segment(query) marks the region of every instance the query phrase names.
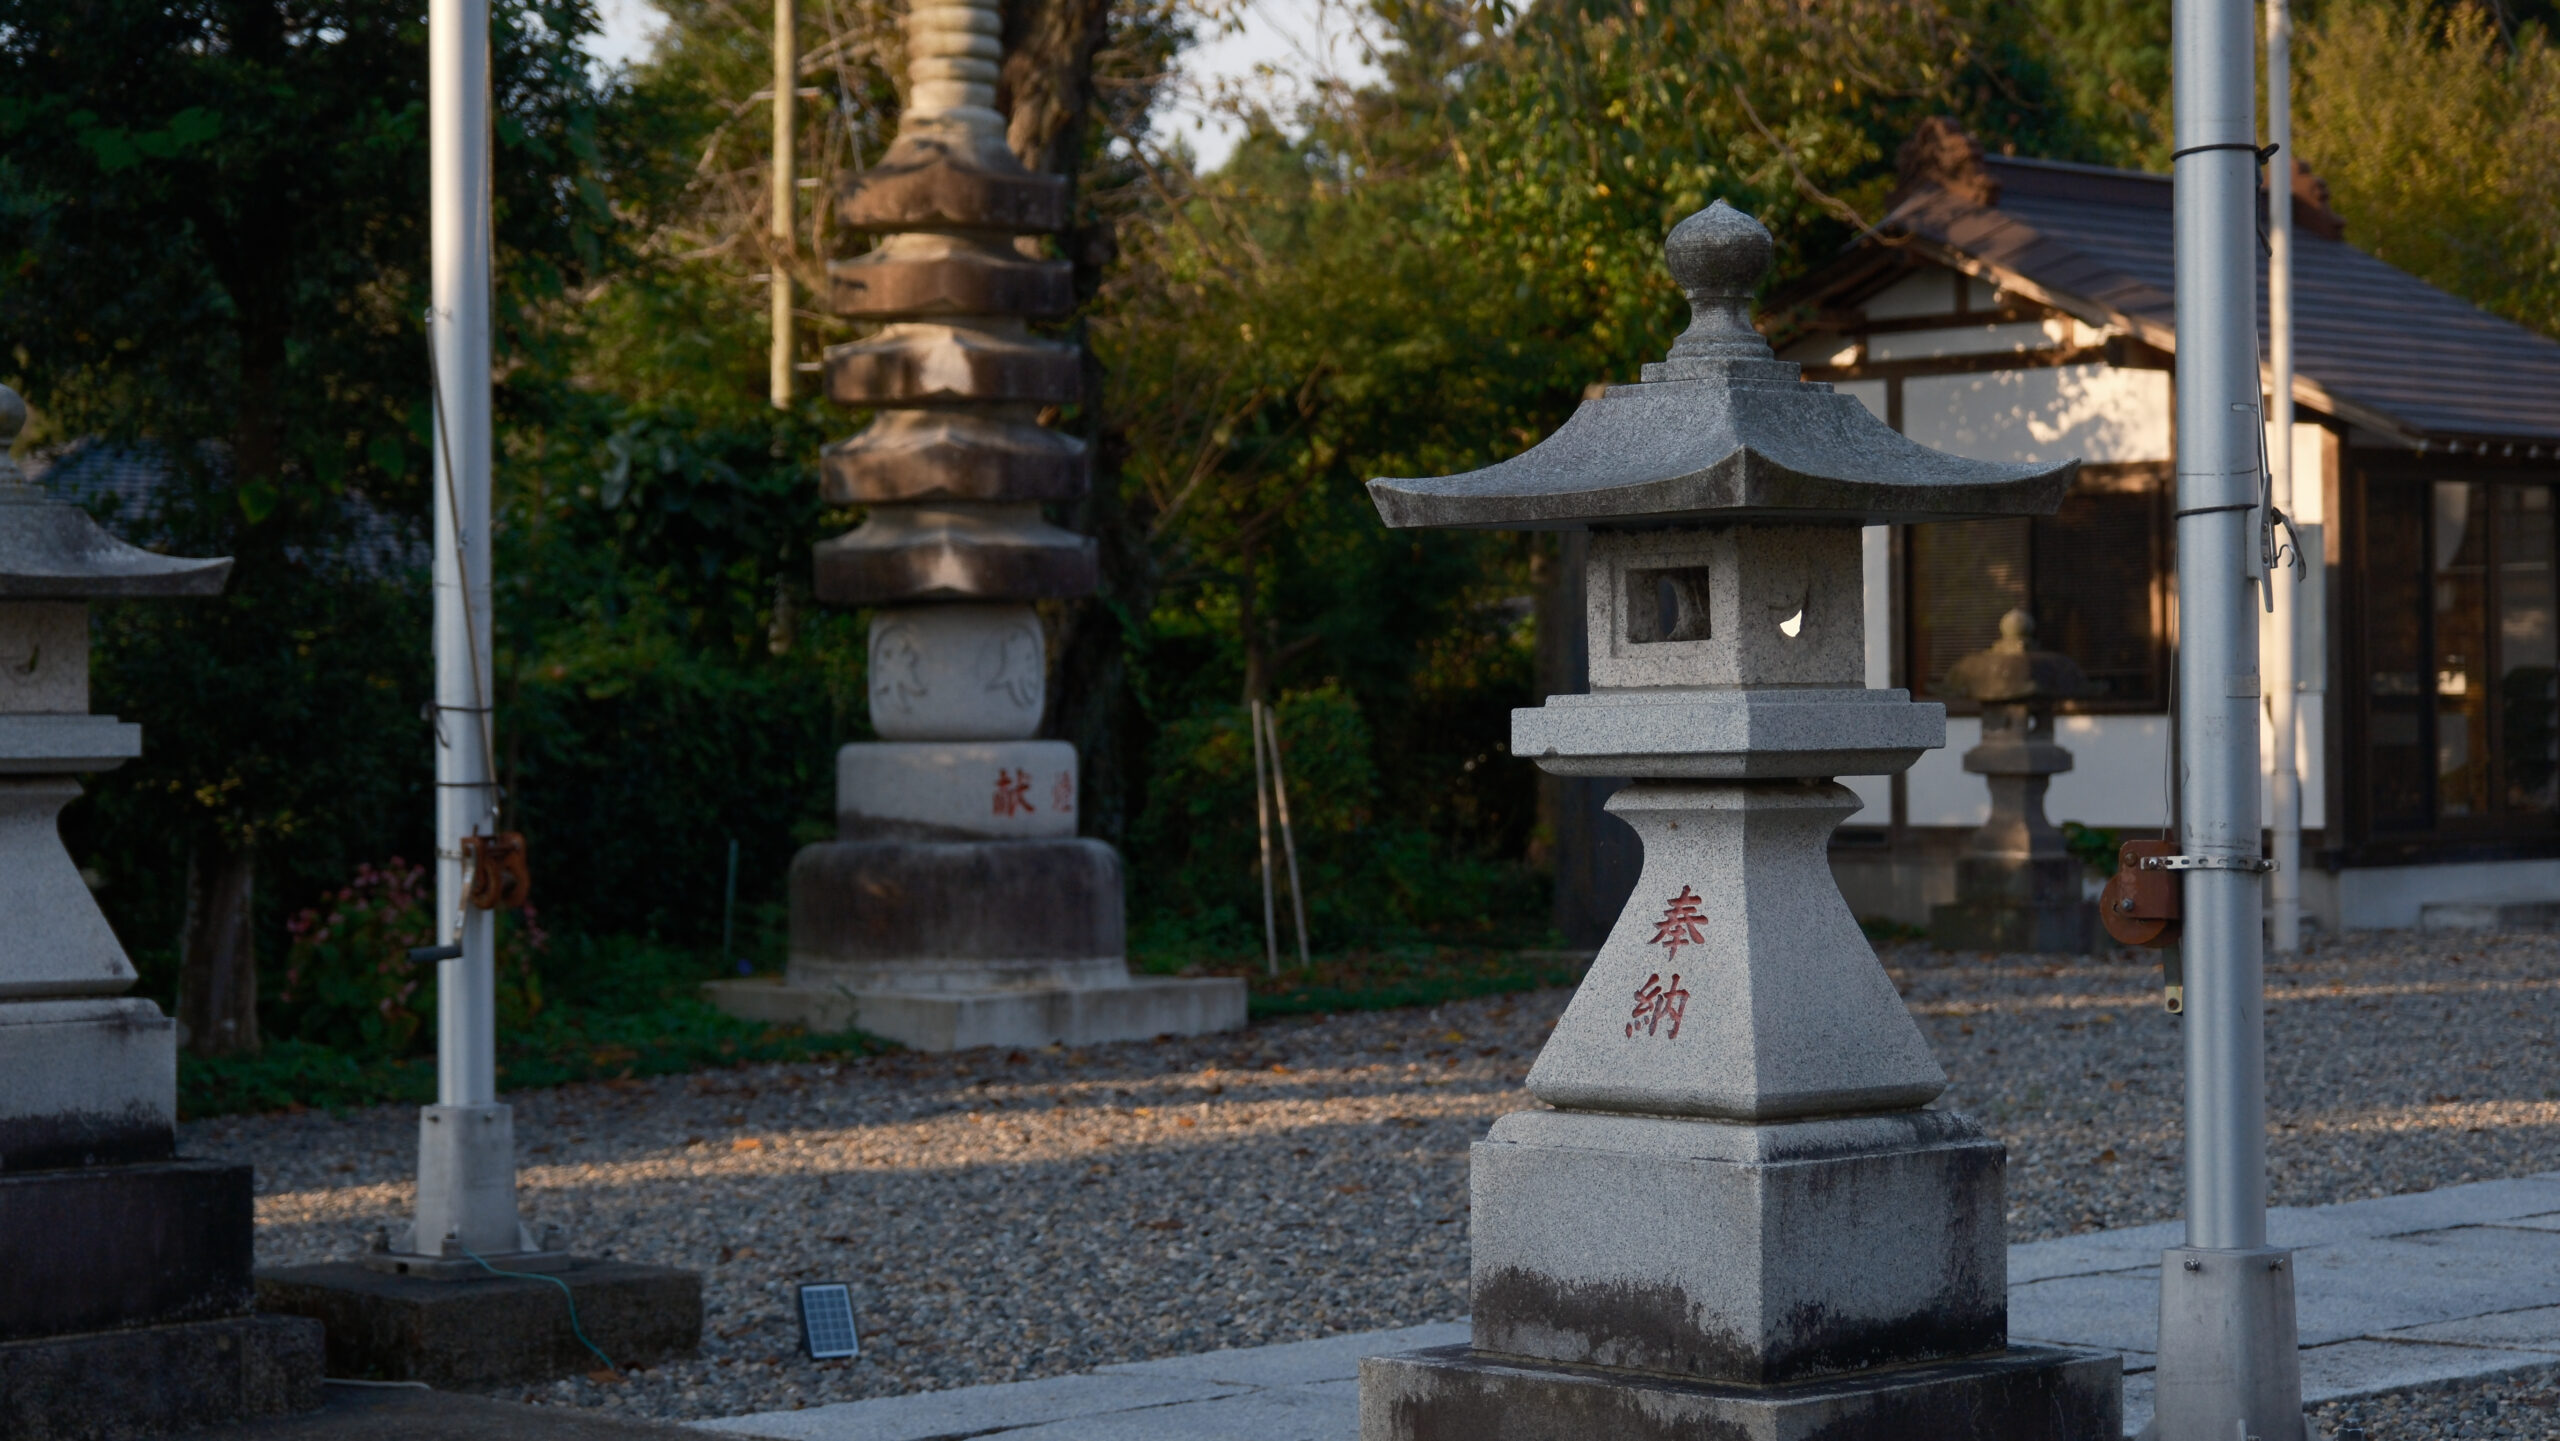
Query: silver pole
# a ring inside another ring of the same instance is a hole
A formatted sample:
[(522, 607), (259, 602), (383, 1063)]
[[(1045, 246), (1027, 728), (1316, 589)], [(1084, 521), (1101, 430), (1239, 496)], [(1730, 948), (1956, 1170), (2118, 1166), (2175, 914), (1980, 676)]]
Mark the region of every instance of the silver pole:
[(798, 62), (795, 0), (775, 0), (774, 9), (770, 235), (773, 252), (771, 263), (769, 392), (771, 406), (786, 410), (794, 399), (794, 350), (793, 279), (789, 270), (795, 244), (796, 198), (796, 135), (795, 108)]
[(2258, 558), (2263, 425), (2255, 325), (2255, 50), (2250, 0), (2173, 0), (2179, 626), (2178, 725), (2184, 906), (2187, 1243), (2164, 1256), (2156, 1428), (2161, 1441), (2230, 1441), (2235, 1435), (2287, 1441), (2304, 1435), (2289, 1255), (2266, 1247), (2265, 1112), (2259, 798)]
[(437, 800), (437, 914), (440, 940), (462, 954), (439, 965), (438, 1104), (422, 1108), (416, 1253), (511, 1252), (519, 1248), (510, 1114), (495, 1098), (494, 913), (465, 906), (464, 838), (496, 832), (490, 670), (490, 543), (492, 281), (490, 31), (488, 0), (432, 0), (429, 11), (431, 252), (431, 340), (438, 411), (433, 560)]
[[(2269, 408), (2268, 433), (2271, 504), (2289, 514), (2293, 506), (2292, 460), (2294, 343), (2292, 280), (2291, 134), (2289, 56), (2291, 25), (2288, 0), (2266, 0), (2267, 139), (2275, 149), (2268, 203)], [(2288, 574), (2267, 577), (2272, 608), (2266, 631), (2271, 643), (2263, 662), (2268, 717), (2272, 734), (2270, 805), (2271, 856), (2277, 867), (2269, 879), (2269, 949), (2284, 956), (2300, 950), (2301, 778), (2297, 750), (2299, 591)]]

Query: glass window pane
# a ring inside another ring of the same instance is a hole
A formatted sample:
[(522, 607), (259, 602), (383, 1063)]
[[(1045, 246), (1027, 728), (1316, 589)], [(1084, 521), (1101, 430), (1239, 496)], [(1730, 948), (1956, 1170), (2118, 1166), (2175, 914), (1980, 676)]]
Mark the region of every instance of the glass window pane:
[(2373, 826), (2378, 830), (2422, 830), (2433, 823), (2428, 801), (2431, 764), (2424, 732), (2430, 667), (2425, 652), (2425, 542), (2429, 493), (2423, 486), (2374, 482), (2368, 486), (2365, 522), (2365, 593), (2366, 735)]
[(2554, 547), (2551, 489), (2537, 485), (2498, 486), (2499, 691), (2504, 801), (2509, 812), (2524, 815), (2547, 814), (2554, 808), (2554, 776), (2560, 773), (2560, 684), (2555, 684)]
[(2083, 474), (2055, 516), (2033, 521), (2034, 605), (2038, 645), (2072, 656), (2092, 683), (2096, 700), (2164, 702), (2154, 618), (2166, 612), (2158, 537), (2160, 509), (2156, 480), (2148, 475)]
[(1943, 680), (1951, 665), (1966, 655), (1987, 648), (1998, 639), (1998, 621), (2008, 610), (2029, 606), (2029, 523), (2025, 518), (1919, 524), (1911, 528), (1909, 547), (1913, 609), (1910, 675), (1918, 682), (1911, 688), (1922, 696), (1943, 697)]
[(2436, 482), (2432, 487), (2432, 593), (2435, 635), (2434, 695), (2438, 815), (2447, 820), (2485, 815), (2490, 805), (2488, 724), (2487, 541), (2488, 486), (2466, 482)]

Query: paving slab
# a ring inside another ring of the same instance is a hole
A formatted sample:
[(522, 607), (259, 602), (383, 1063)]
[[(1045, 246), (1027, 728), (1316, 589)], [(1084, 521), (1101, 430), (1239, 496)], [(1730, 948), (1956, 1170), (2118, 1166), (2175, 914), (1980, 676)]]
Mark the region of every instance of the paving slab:
[(1329, 1381), (1356, 1376), (1359, 1359), (1388, 1351), (1416, 1349), (1463, 1343), (1469, 1339), (1469, 1324), (1462, 1320), (1392, 1330), (1345, 1334), (1302, 1342), (1227, 1350), (1098, 1368), (1098, 1374), (1146, 1375), (1262, 1387)]
[[(2560, 1361), (2560, 1172), (2373, 1200), (2270, 1211), (2272, 1242), (2295, 1247), (2306, 1402), (2341, 1400), (2414, 1386), (2490, 1376)], [(1463, 1343), (1469, 1330), (1462, 1321), (1104, 1367), (1084, 1376), (873, 1400), (698, 1423), (708, 1429), (792, 1441), (944, 1441), (984, 1437), (1015, 1441), (1353, 1441), (1357, 1434), (1357, 1365), (1361, 1357)], [(2116, 1351), (2125, 1365), (2124, 1421), (2130, 1436), (2151, 1418), (2160, 1252), (2184, 1239), (2178, 1222), (2027, 1243), (2009, 1248), (2012, 1341)]]
[(694, 1433), (673, 1424), (617, 1418), (567, 1407), (523, 1405), (455, 1392), (431, 1390), (420, 1384), (359, 1385), (333, 1381), (326, 1384), (323, 1409), (300, 1416), (186, 1433), (187, 1441), (683, 1441)]
[(833, 1441), (842, 1437), (865, 1441), (922, 1441), (1004, 1434), (1062, 1419), (1161, 1409), (1182, 1403), (1218, 1399), (1250, 1389), (1192, 1378), (1118, 1374), (1086, 1373), (1078, 1375), (887, 1397), (696, 1423), (704, 1429), (794, 1441)]

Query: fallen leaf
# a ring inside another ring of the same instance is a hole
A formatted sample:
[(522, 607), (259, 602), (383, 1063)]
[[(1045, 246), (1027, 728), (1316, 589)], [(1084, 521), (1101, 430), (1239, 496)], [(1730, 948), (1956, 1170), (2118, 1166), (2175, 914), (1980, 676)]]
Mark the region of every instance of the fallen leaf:
[(1178, 1218), (1168, 1217), (1156, 1221), (1140, 1223), (1141, 1228), (1160, 1231), (1169, 1231), (1181, 1229), (1182, 1223)]
[(757, 1150), (763, 1147), (763, 1139), (756, 1137), (741, 1137), (733, 1139), (731, 1143), (732, 1152), (740, 1152)]

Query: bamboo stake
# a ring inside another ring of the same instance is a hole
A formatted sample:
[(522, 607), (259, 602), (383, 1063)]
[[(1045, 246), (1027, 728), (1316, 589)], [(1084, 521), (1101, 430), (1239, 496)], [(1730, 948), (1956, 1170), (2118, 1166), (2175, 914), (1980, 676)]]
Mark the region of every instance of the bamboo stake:
[(1278, 813), (1293, 905), (1293, 912), (1302, 968), (1311, 968), (1307, 926), (1286, 786), (1281, 743), (1277, 732), (1276, 707), (1263, 706), (1261, 714), (1268, 745)]
[(1265, 924), (1268, 974), (1276, 978), (1279, 974), (1270, 808), (1266, 786), (1263, 738), (1258, 701), (1249, 701), (1249, 724), (1252, 739), (1257, 817), (1260, 848), (1260, 873)]

